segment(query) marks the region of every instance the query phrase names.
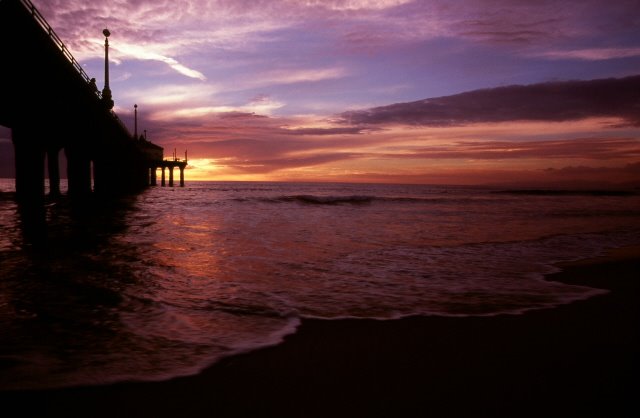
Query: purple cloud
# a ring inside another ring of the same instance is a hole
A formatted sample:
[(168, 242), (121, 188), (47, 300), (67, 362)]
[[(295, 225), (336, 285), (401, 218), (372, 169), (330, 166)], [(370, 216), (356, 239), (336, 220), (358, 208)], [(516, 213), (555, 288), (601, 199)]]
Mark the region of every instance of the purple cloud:
[(640, 158), (640, 142), (635, 138), (574, 138), (565, 140), (514, 142), (499, 142), (495, 141), (479, 142), (457, 142), (446, 146), (424, 147), (409, 153), (388, 154), (389, 157), (402, 158), (456, 159), (493, 160), (539, 158), (546, 158), (609, 160), (631, 158)]
[(567, 81), (536, 84), (524, 86), (520, 85), (477, 90), (450, 96), (441, 97), (406, 103), (399, 103), (365, 110), (345, 112), (341, 114), (344, 123), (356, 125), (368, 125), (391, 124), (428, 126), (451, 126), (487, 122), (503, 122), (524, 120), (560, 122), (595, 117), (613, 117), (620, 118), (635, 126), (640, 126), (640, 75), (619, 79), (602, 79), (586, 81)]

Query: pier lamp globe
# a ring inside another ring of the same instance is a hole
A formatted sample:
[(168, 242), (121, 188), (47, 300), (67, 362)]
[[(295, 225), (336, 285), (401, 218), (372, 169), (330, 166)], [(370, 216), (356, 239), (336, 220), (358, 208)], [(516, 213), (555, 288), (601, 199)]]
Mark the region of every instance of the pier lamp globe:
[(103, 33), (104, 36), (108, 38), (110, 36), (110, 32), (109, 30), (105, 28), (102, 33)]

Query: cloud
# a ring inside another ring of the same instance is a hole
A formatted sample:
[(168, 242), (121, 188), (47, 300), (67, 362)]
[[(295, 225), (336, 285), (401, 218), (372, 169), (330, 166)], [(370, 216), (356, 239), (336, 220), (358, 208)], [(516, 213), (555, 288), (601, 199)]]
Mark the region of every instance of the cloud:
[(543, 171), (556, 176), (569, 176), (579, 178), (591, 177), (598, 179), (602, 178), (603, 173), (609, 175), (613, 174), (617, 177), (628, 177), (628, 181), (634, 179), (636, 181), (640, 181), (640, 162), (617, 167), (601, 167), (579, 166), (568, 166), (557, 169), (553, 168), (548, 168)]
[(240, 0), (117, 0), (106, 2), (87, 2), (83, 0), (33, 0), (79, 58), (94, 56), (99, 50), (99, 43), (88, 44), (86, 40), (98, 40), (101, 27), (110, 26), (120, 42), (131, 45), (142, 45), (160, 55), (177, 61), (190, 70), (192, 66), (183, 62), (181, 56), (186, 52), (212, 47), (247, 51), (273, 39), (274, 32), (289, 28), (307, 29), (328, 28), (329, 41), (341, 40), (347, 46), (375, 45), (392, 47), (401, 42), (411, 42), (445, 38), (459, 38), (496, 45), (535, 46), (576, 39), (605, 37), (614, 42), (622, 35), (637, 34), (640, 24), (633, 17), (637, 15), (637, 0), (617, 0), (614, 5), (603, 5), (602, 0), (541, 0), (533, 2), (518, 0), (469, 0), (452, 2), (448, 0), (413, 1), (409, 0), (282, 0), (262, 1)]
[(441, 97), (406, 103), (401, 103), (364, 110), (345, 112), (340, 115), (344, 123), (360, 125), (392, 124), (426, 126), (449, 126), (488, 122), (501, 122), (526, 120), (559, 122), (597, 117), (616, 117), (636, 126), (640, 126), (640, 77), (639, 75), (620, 79), (604, 79), (585, 81), (574, 81), (552, 82), (523, 86), (519, 85), (472, 91), (450, 96)]
[(588, 61), (597, 61), (615, 59), (634, 57), (640, 56), (640, 48), (592, 48), (588, 49), (566, 50), (560, 50), (548, 51), (535, 54), (531, 56), (546, 58), (554, 60), (561, 60), (574, 59)]
[(606, 5), (600, 0), (585, 0), (581, 1), (565, 0), (542, 0), (531, 2), (516, 0), (470, 0), (457, 3), (448, 12), (444, 11), (440, 14), (447, 16), (448, 30), (465, 37), (492, 44), (521, 46), (548, 45), (573, 39), (578, 39), (590, 37), (596, 38), (602, 36), (612, 39), (622, 34), (638, 31), (639, 22), (630, 17), (637, 7), (637, 2), (622, 0), (613, 5)]
[(166, 64), (179, 73), (188, 77), (198, 79), (203, 81), (207, 79), (202, 73), (196, 70), (189, 68), (184, 65), (179, 63), (176, 59), (154, 52), (147, 47), (124, 43), (114, 48), (114, 49), (120, 53), (120, 60), (126, 57), (143, 60), (150, 60), (162, 62)]
[[(189, 106), (185, 103), (179, 108), (163, 108), (152, 111), (150, 119), (165, 120), (171, 120), (176, 118), (199, 119), (205, 117), (228, 119), (232, 119), (237, 120), (241, 118), (245, 121), (254, 117), (263, 117), (286, 105), (272, 98), (268, 95), (258, 95), (245, 104), (236, 106), (226, 105), (193, 105)], [(169, 96), (164, 100), (170, 100)]]
[(504, 168), (495, 167), (475, 168), (445, 168), (431, 169), (427, 168), (414, 173), (398, 173), (375, 171), (368, 171), (352, 174), (350, 178), (354, 181), (379, 182), (384, 183), (453, 184), (461, 185), (478, 184), (492, 185), (496, 187), (518, 187), (582, 189), (607, 188), (613, 187), (636, 188), (640, 182), (640, 162), (621, 166), (564, 166), (559, 168), (531, 169), (514, 167)]
[(274, 99), (269, 95), (261, 94), (256, 96), (245, 106), (239, 109), (240, 112), (244, 112), (254, 114), (265, 115), (270, 115), (273, 111), (283, 107), (285, 104), (278, 101)]
[(352, 135), (365, 133), (363, 128), (357, 127), (334, 127), (332, 128), (287, 128), (282, 132), (292, 135), (299, 135), (304, 136), (308, 135), (319, 136), (347, 135)]
[[(217, 167), (215, 173), (242, 173), (279, 179), (296, 178), (295, 170), (304, 170), (305, 175), (322, 175), (322, 171), (348, 173), (378, 173), (374, 178), (420, 172), (432, 172), (437, 169), (478, 170), (508, 171), (517, 159), (517, 165), (530, 167), (543, 165), (558, 167), (600, 161), (609, 164), (624, 164), (640, 158), (640, 143), (632, 126), (622, 129), (613, 125), (636, 100), (632, 81), (639, 78), (562, 82), (526, 86), (514, 86), (468, 92), (458, 95), (344, 113), (337, 122), (316, 116), (294, 117), (258, 114), (246, 110), (276, 102), (269, 94), (254, 95), (245, 105), (188, 108), (182, 118), (176, 119), (174, 114), (159, 119), (158, 113), (147, 114), (145, 122), (151, 125), (151, 132), (158, 132), (161, 146), (164, 140), (180, 148), (188, 148), (191, 155), (212, 159)], [(450, 179), (457, 178), (472, 182), (473, 175), (456, 177), (452, 174)], [(620, 99), (626, 89), (633, 100)], [(423, 112), (425, 103), (429, 111), (434, 105), (439, 112)], [(570, 114), (562, 113), (567, 107)]]
[(264, 136), (260, 139), (238, 136), (234, 138), (225, 140), (192, 142), (188, 144), (190, 155), (205, 155), (221, 169), (230, 170), (241, 173), (267, 174), (275, 171), (312, 166), (357, 158), (360, 154), (341, 150), (339, 146), (332, 146), (328, 143), (288, 136), (279, 136), (277, 130), (272, 130), (266, 139)]
[(212, 102), (218, 89), (210, 84), (202, 84), (198, 82), (192, 82), (187, 84), (181, 83), (167, 83), (144, 88), (136, 87), (130, 89), (119, 94), (120, 98), (134, 101), (139, 100), (143, 100), (145, 105), (157, 107), (174, 107), (178, 106), (183, 107), (188, 107), (196, 105), (200, 106)]
[(292, 168), (298, 169), (345, 160), (352, 160), (357, 157), (357, 154), (342, 152), (334, 152), (330, 153), (316, 153), (312, 155), (300, 156), (285, 156), (278, 158), (265, 159), (259, 158), (248, 161), (235, 158), (224, 160), (224, 166), (246, 173), (253, 173), (268, 174), (275, 171), (284, 170)]
[(554, 36), (554, 31), (550, 32), (546, 30), (553, 21), (549, 20), (532, 22), (525, 19), (521, 21), (505, 20), (492, 20), (494, 19), (478, 20), (473, 19), (462, 22), (462, 28), (459, 32), (460, 35), (488, 43), (524, 45), (547, 41)]
[(310, 83), (343, 78), (348, 75), (348, 71), (341, 67), (327, 67), (323, 68), (312, 68), (308, 69), (302, 68), (277, 69), (262, 71), (248, 78), (245, 74), (244, 78), (236, 80), (234, 84), (231, 88), (235, 90), (244, 90), (282, 85), (286, 85), (304, 83)]
[(424, 147), (401, 153), (387, 154), (387, 156), (397, 158), (458, 159), (491, 160), (520, 159), (579, 159), (608, 160), (640, 158), (640, 141), (636, 138), (574, 138), (565, 140), (514, 142), (481, 141), (477, 142), (462, 141), (443, 146)]
[[(591, 164), (625, 164), (637, 156), (637, 128), (640, 124), (638, 77), (506, 86), (480, 90), (471, 89), (503, 83), (528, 83), (550, 77), (607, 77), (630, 73), (639, 54), (637, 0), (621, 0), (609, 5), (599, 0), (429, 0), (116, 0), (90, 3), (84, 0), (32, 0), (91, 75), (102, 73), (102, 28), (109, 26), (114, 58), (121, 63), (112, 71), (112, 86), (122, 119), (131, 127), (133, 103), (139, 103), (139, 127), (148, 130), (150, 139), (170, 149), (180, 146), (201, 157), (202, 166), (253, 174), (290, 175), (297, 169), (310, 173), (366, 173), (384, 178), (430, 175), (435, 179), (447, 164), (452, 179), (469, 165), (468, 178), (474, 179), (480, 168), (505, 175), (507, 162), (540, 167), (580, 167)], [(327, 116), (369, 102), (366, 109), (341, 113), (335, 122)], [(413, 101), (427, 91), (436, 91), (429, 100)]]
[(365, 9), (374, 10), (379, 10), (391, 8), (411, 2), (411, 0), (327, 0), (307, 0), (304, 4), (307, 6), (318, 6), (327, 8), (327, 9), (340, 11), (349, 10), (361, 10)]

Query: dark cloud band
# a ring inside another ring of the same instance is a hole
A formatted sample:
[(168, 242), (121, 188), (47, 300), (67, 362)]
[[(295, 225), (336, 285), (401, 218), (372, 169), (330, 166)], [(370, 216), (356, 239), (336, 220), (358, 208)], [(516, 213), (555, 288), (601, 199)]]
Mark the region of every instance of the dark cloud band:
[(640, 126), (640, 75), (617, 79), (603, 79), (584, 81), (568, 81), (543, 83), (523, 86), (519, 85), (477, 90), (450, 96), (441, 97), (406, 103), (400, 103), (358, 111), (345, 112), (340, 115), (344, 123), (355, 125), (368, 125), (391, 124), (431, 126), (449, 126), (488, 122), (503, 122), (524, 120), (557, 122), (583, 119), (593, 117), (617, 117), (634, 126)]

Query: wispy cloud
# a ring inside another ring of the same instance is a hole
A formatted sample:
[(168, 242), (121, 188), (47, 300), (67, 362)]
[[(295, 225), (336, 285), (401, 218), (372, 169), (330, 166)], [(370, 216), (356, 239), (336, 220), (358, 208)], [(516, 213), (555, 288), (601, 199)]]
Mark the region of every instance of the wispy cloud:
[(422, 170), (412, 173), (394, 172), (366, 171), (351, 174), (352, 181), (382, 182), (395, 182), (433, 184), (484, 184), (506, 186), (529, 187), (549, 187), (582, 188), (626, 186), (637, 184), (640, 180), (640, 162), (616, 167), (606, 166), (562, 166), (558, 168), (536, 169), (520, 167), (485, 167), (481, 168), (465, 167), (439, 167), (435, 169), (430, 169), (426, 167)]
[(115, 49), (124, 55), (122, 58), (128, 57), (136, 59), (147, 60), (153, 60), (163, 62), (179, 73), (188, 77), (198, 79), (203, 81), (206, 80), (205, 75), (198, 71), (187, 67), (181, 64), (175, 59), (152, 51), (144, 47), (130, 44), (124, 44), (115, 48)]
[(146, 87), (137, 87), (120, 93), (119, 97), (134, 101), (143, 101), (144, 105), (156, 107), (165, 107), (180, 108), (198, 106), (210, 103), (215, 100), (215, 96), (218, 90), (210, 84), (203, 84), (196, 82), (192, 82), (189, 84), (170, 84), (154, 85)]
[(304, 2), (298, 2), (308, 6), (318, 6), (327, 8), (331, 10), (336, 10), (340, 11), (349, 10), (376, 10), (387, 9), (411, 2), (411, 0), (325, 0), (307, 0)]
[[(202, 105), (190, 106), (184, 102), (181, 107), (175, 108), (169, 108), (163, 107), (152, 111), (150, 119), (169, 120), (179, 118), (186, 118), (197, 119), (209, 116), (216, 118), (235, 118), (248, 116), (262, 116), (269, 115), (274, 111), (285, 105), (267, 95), (260, 95), (255, 97), (245, 104), (237, 106), (225, 105)], [(177, 92), (178, 98), (181, 92)]]
[(590, 49), (567, 50), (561, 50), (547, 51), (531, 55), (534, 56), (556, 60), (571, 59), (590, 61), (595, 61), (635, 57), (640, 56), (640, 48), (588, 48)]
[(490, 160), (521, 159), (577, 159), (610, 160), (626, 158), (640, 158), (640, 141), (635, 138), (606, 138), (573, 138), (564, 140), (515, 142), (480, 141), (474, 142), (454, 142), (445, 146), (422, 147), (408, 152), (390, 154), (386, 156), (397, 158), (459, 159)]
[(82, 39), (93, 39), (100, 29), (96, 25), (113, 27), (123, 41), (132, 44), (145, 44), (161, 55), (181, 61), (178, 52), (187, 48), (202, 46), (252, 48), (260, 38), (270, 38), (269, 33), (280, 29), (297, 27), (311, 29), (329, 25), (336, 41), (341, 35), (346, 43), (380, 39), (381, 35), (390, 37), (395, 42), (405, 39), (413, 41), (446, 37), (460, 37), (500, 45), (546, 45), (550, 42), (601, 36), (611, 37), (626, 33), (637, 33), (639, 23), (633, 18), (637, 13), (637, 2), (632, 0), (618, 1), (613, 4), (605, 4), (600, 0), (543, 0), (532, 2), (517, 0), (469, 0), (452, 2), (445, 0), (422, 1), (414, 0), (279, 0), (267, 1), (231, 0), (152, 0), (96, 2), (87, 3), (83, 0), (33, 0), (74, 48), (84, 49)]
[(348, 76), (348, 71), (341, 67), (335, 67), (333, 68), (313, 68), (309, 69), (301, 68), (291, 68), (267, 70), (254, 75), (250, 78), (246, 78), (239, 80), (230, 88), (238, 90), (244, 90), (269, 86), (286, 85), (304, 83), (311, 83), (342, 78)]

